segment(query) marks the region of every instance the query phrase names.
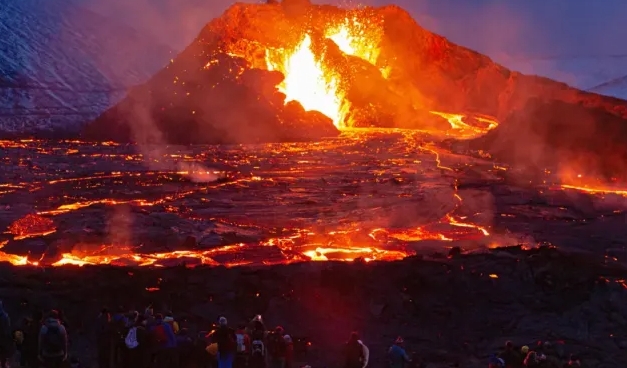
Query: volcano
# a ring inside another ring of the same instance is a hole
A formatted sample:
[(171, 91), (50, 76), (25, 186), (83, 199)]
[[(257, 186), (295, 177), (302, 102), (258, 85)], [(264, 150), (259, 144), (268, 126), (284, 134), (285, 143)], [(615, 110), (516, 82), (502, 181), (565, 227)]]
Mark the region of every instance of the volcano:
[[(196, 39), (167, 66), (146, 83), (132, 90), (124, 100), (107, 111), (85, 128), (84, 137), (94, 140), (142, 141), (147, 130), (158, 130), (168, 143), (236, 143), (310, 140), (339, 134), (337, 129), (359, 127), (387, 127), (417, 129), (447, 134), (456, 138), (469, 138), (484, 134), (498, 125), (498, 121), (537, 119), (538, 103), (555, 106), (571, 117), (565, 119), (555, 116), (541, 118), (544, 129), (535, 129), (532, 135), (524, 133), (525, 141), (516, 138), (527, 125), (496, 129), (498, 136), (510, 136), (509, 150), (524, 151), (525, 147), (549, 145), (555, 131), (575, 131), (585, 124), (590, 140), (583, 151), (594, 157), (578, 161), (582, 169), (589, 169), (591, 163), (604, 165), (610, 159), (594, 152), (600, 146), (606, 151), (608, 139), (616, 150), (611, 156), (613, 161), (627, 154), (627, 150), (622, 142), (627, 115), (627, 101), (585, 92), (545, 78), (524, 75), (504, 68), (485, 56), (455, 44), (420, 27), (405, 10), (393, 5), (376, 8), (343, 9), (328, 5), (313, 5), (304, 0), (278, 3), (233, 5), (220, 17), (207, 24)], [(577, 135), (559, 134), (559, 151), (568, 146), (568, 153), (546, 156), (536, 164), (541, 168), (558, 164), (562, 157), (580, 156)], [(489, 142), (481, 141), (484, 150), (503, 151)], [(603, 122), (590, 124), (590, 118)], [(505, 157), (517, 156), (509, 152)]]

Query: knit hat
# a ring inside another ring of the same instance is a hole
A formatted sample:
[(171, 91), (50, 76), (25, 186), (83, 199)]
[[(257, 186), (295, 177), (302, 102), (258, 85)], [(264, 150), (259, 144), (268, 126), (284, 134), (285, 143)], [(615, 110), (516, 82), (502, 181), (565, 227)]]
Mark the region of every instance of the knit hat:
[(219, 320), (219, 325), (222, 326), (227, 326), (228, 321), (227, 321), (226, 317), (220, 317)]
[(525, 345), (525, 347), (524, 345), (521, 349), (521, 351), (523, 354), (527, 354), (529, 351), (529, 347)]

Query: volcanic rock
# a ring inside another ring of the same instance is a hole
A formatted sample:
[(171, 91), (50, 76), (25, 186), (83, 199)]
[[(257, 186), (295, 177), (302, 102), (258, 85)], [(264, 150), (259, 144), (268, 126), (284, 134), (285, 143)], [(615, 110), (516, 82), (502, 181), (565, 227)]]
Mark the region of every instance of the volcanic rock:
[[(95, 336), (86, 326), (92, 326), (94, 315), (104, 305), (121, 305), (139, 311), (151, 302), (157, 311), (172, 310), (180, 323), (192, 332), (207, 331), (220, 315), (237, 322), (261, 313), (269, 328), (281, 324), (294, 339), (304, 340), (304, 346), (298, 348), (297, 363), (301, 365), (333, 366), (341, 360), (341, 348), (351, 331), (357, 330), (370, 348), (372, 365), (384, 364), (386, 348), (400, 335), (405, 339), (408, 350), (419, 365), (485, 367), (487, 356), (498, 351), (508, 339), (518, 346), (535, 344), (539, 340), (553, 342), (558, 360), (563, 363), (570, 354), (577, 354), (592, 367), (618, 367), (627, 357), (625, 350), (627, 335), (621, 325), (625, 318), (623, 304), (627, 297), (627, 291), (621, 284), (627, 270), (620, 268), (620, 278), (612, 277), (613, 271), (604, 265), (563, 252), (554, 252), (551, 256), (536, 250), (526, 252), (502, 249), (495, 252), (511, 254), (511, 259), (483, 254), (438, 261), (428, 261), (412, 258), (393, 263), (343, 264), (296, 264), (271, 268), (157, 268), (90, 267), (76, 268), (17, 268), (0, 267), (0, 284), (4, 305), (13, 319), (20, 320), (25, 314), (55, 307), (63, 311), (73, 338), (72, 355), (80, 356), (88, 364)], [(573, 270), (559, 276), (564, 282), (549, 290), (526, 280), (517, 264), (533, 255), (541, 262), (550, 262), (555, 270)], [(581, 290), (581, 299), (571, 299), (572, 285), (604, 278), (604, 283), (590, 282)], [(349, 288), (341, 288), (326, 279), (351, 276)], [(586, 275), (577, 275), (573, 262), (586, 271)], [(609, 309), (608, 299), (616, 302), (616, 308)]]
[(469, 146), (474, 149), (482, 149), (491, 153), (498, 160), (509, 163), (520, 169), (552, 169), (608, 178), (620, 176), (627, 177), (627, 120), (601, 107), (590, 107), (558, 100), (545, 100), (537, 98), (529, 100), (523, 109), (516, 110), (498, 127), (484, 136), (473, 141)]
[[(306, 112), (302, 109), (287, 109), (282, 106), (283, 98), (273, 86), (284, 78), (278, 73), (249, 68), (249, 64), (244, 59), (218, 53), (203, 65), (194, 60), (185, 63), (184, 70), (169, 71), (178, 67), (171, 66), (155, 76), (152, 83), (139, 87), (115, 108), (107, 111), (85, 130), (85, 137), (92, 139), (133, 140), (144, 143), (152, 141), (150, 134), (157, 132), (158, 143), (232, 143), (301, 140), (306, 137), (334, 136), (337, 132), (330, 119), (316, 112)], [(159, 84), (159, 88), (154, 87), (155, 82)]]
[[(275, 4), (235, 4), (220, 17), (211, 21), (193, 42), (165, 68), (144, 85), (130, 92), (126, 99), (106, 112), (87, 127), (85, 136), (92, 139), (135, 140), (146, 127), (162, 131), (166, 141), (186, 143), (214, 143), (306, 139), (338, 134), (329, 121), (318, 115), (305, 114), (296, 119), (285, 115), (279, 94), (250, 84), (242, 77), (252, 69), (267, 69), (266, 50), (292, 50), (308, 33), (312, 38), (312, 47), (325, 66), (339, 75), (351, 109), (344, 124), (360, 126), (386, 126), (444, 130), (450, 128), (443, 119), (432, 116), (428, 111), (471, 112), (506, 119), (512, 111), (532, 109), (527, 103), (532, 97), (560, 101), (574, 116), (580, 105), (596, 109), (623, 119), (627, 118), (627, 102), (617, 99), (581, 91), (548, 79), (513, 72), (495, 63), (486, 56), (457, 45), (420, 27), (407, 12), (397, 6), (369, 7), (352, 10), (294, 0)], [(378, 57), (367, 61), (348, 54), (346, 49), (339, 50), (332, 40), (320, 40), (327, 30), (351, 19), (361, 24), (360, 35), (368, 39), (371, 49), (379, 51)], [(270, 84), (281, 82), (260, 71), (254, 72)]]

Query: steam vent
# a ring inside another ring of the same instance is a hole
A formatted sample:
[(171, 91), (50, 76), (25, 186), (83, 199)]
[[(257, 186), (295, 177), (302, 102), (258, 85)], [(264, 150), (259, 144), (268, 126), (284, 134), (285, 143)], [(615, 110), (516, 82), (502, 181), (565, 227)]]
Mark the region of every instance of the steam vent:
[(397, 6), (363, 7), (348, 10), (328, 5), (313, 5), (304, 0), (269, 4), (235, 4), (220, 17), (208, 23), (193, 42), (148, 82), (131, 90), (126, 98), (87, 126), (83, 133), (87, 139), (125, 142), (151, 139), (148, 133), (158, 131), (161, 138), (172, 144), (276, 142), (317, 140), (338, 135), (341, 128), (360, 127), (390, 127), (426, 130), (459, 138), (475, 138), (489, 134), (463, 147), (484, 150), (505, 161), (529, 165), (529, 156), (537, 167), (549, 167), (565, 160), (608, 177), (624, 172), (627, 102), (578, 90), (551, 80), (510, 71), (478, 53), (457, 45), (420, 27), (407, 12)]

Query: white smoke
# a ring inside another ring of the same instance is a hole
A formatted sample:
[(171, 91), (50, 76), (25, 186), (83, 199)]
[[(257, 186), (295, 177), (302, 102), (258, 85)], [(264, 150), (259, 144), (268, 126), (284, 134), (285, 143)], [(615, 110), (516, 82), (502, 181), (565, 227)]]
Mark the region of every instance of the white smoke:
[(151, 170), (160, 171), (174, 171), (186, 177), (193, 182), (201, 183), (212, 182), (219, 179), (218, 170), (210, 169), (197, 162), (188, 162), (184, 161), (174, 162), (163, 158), (168, 155), (168, 145), (163, 136), (163, 134), (157, 126), (148, 108), (149, 104), (136, 104), (132, 111), (130, 111), (131, 119), (131, 132), (133, 140), (135, 141), (139, 152), (143, 157), (145, 165)]

